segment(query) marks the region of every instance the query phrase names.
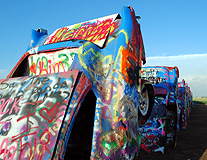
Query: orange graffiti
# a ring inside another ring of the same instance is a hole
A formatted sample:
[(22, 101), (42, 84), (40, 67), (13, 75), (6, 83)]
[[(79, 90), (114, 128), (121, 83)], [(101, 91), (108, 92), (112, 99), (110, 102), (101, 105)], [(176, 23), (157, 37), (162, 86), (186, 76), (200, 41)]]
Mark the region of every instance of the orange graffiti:
[(129, 78), (129, 72), (128, 72), (130, 68), (133, 70), (136, 68), (134, 67), (138, 65), (138, 57), (134, 53), (127, 49), (122, 49), (122, 53), (120, 54), (122, 54), (121, 65), (121, 72), (125, 75), (126, 79), (127, 82), (131, 84), (132, 83), (132, 79)]

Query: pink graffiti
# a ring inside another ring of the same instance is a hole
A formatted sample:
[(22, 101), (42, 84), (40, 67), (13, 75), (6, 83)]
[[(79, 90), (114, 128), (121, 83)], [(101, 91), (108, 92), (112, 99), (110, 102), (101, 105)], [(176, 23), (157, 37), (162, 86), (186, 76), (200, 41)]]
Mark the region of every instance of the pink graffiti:
[[(21, 97), (18, 101), (16, 97), (14, 100), (11, 98), (7, 100), (4, 99), (6, 98), (2, 98), (0, 101), (1, 105), (0, 103), (0, 115), (3, 115), (8, 113), (8, 111), (10, 115), (13, 111), (14, 110), (16, 114), (19, 110), (18, 106), (17, 106), (19, 102), (22, 98)], [(11, 108), (6, 110), (7, 111), (4, 111), (7, 105), (10, 105), (8, 104), (12, 104), (12, 107)]]

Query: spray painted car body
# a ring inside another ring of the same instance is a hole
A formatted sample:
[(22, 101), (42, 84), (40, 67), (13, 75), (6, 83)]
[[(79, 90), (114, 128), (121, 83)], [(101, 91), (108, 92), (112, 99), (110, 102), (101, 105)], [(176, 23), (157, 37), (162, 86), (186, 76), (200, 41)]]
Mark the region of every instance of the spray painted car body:
[(22, 57), (7, 77), (8, 78), (0, 81), (0, 89), (1, 115), (0, 158), (5, 159), (60, 159), (69, 158), (114, 159), (131, 159), (138, 154), (140, 143), (140, 138), (138, 122), (138, 118), (141, 82), (140, 76), (142, 61), (145, 63), (145, 55), (140, 28), (135, 16), (134, 10), (130, 7), (123, 7), (122, 17), (118, 14), (113, 15), (101, 18), (58, 29), (48, 36), (46, 30), (40, 29), (32, 31), (30, 46), (27, 51)]
[(140, 126), (141, 138), (141, 143), (140, 148), (148, 153), (157, 152), (162, 152), (164, 155), (165, 150), (166, 128), (166, 107), (165, 102), (162, 101), (156, 97), (155, 96), (155, 101), (153, 106), (151, 114), (149, 118), (144, 125)]
[(186, 129), (187, 125), (187, 120), (190, 114), (191, 109), (192, 105), (192, 93), (189, 86), (188, 85), (183, 78), (182, 82), (179, 82), (178, 84), (178, 88), (177, 92), (178, 92), (177, 96), (177, 100), (179, 108), (178, 112), (179, 117), (178, 120), (179, 118), (179, 123), (178, 128), (181, 129)]
[(178, 91), (177, 98), (179, 108), (178, 112), (180, 113), (179, 116), (180, 114), (179, 118), (180, 122), (179, 120), (179, 126), (178, 124), (179, 129), (185, 129), (187, 126), (187, 110), (186, 95), (185, 82), (183, 79), (183, 81), (178, 83), (178, 88), (177, 93)]
[[(150, 66), (148, 67), (143, 67), (141, 72), (142, 74), (142, 79), (148, 80), (153, 84), (155, 92), (155, 102), (150, 118), (145, 126), (141, 127), (142, 137), (143, 137), (142, 141), (141, 148), (148, 152), (154, 152), (161, 151), (163, 154), (166, 145), (171, 145), (175, 146), (176, 142), (178, 117), (177, 112), (178, 114), (177, 97), (177, 89), (179, 74), (178, 67), (154, 66)], [(151, 137), (152, 141), (149, 141), (148, 137)]]
[(187, 110), (187, 117), (189, 117), (191, 110), (191, 109), (193, 102), (193, 96), (189, 86), (188, 83), (185, 83), (186, 96)]

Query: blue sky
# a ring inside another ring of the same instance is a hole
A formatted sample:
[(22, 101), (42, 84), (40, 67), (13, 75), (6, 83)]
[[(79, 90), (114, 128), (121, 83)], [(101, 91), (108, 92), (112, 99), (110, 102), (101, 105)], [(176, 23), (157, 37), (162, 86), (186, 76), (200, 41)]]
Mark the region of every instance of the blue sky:
[(48, 1), (40, 0), (33, 1), (29, 0), (23, 0), (19, 1), (13, 0), (8, 1), (0, 1), (0, 38), (1, 54), (2, 58), (0, 60), (0, 79), (5, 78), (23, 54), (29, 45), (31, 29), (35, 29), (42, 28), (47, 29), (50, 35), (55, 29), (62, 27), (89, 20), (117, 13), (121, 13), (122, 7), (130, 5), (134, 8), (136, 15), (142, 16), (140, 21), (147, 59), (147, 65), (164, 65), (173, 66), (177, 65), (180, 70), (180, 81), (183, 77), (188, 82), (195, 96), (207, 96), (207, 23), (206, 19), (207, 13), (207, 0), (106, 0), (102, 1), (90, 0), (74, 0), (52, 0)]

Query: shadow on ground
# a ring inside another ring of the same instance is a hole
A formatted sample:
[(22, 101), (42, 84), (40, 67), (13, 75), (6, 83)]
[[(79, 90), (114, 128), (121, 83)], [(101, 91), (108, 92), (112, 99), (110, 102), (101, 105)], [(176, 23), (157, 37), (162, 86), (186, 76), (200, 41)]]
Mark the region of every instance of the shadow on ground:
[(197, 101), (193, 101), (195, 105), (198, 104), (205, 104), (205, 102)]

